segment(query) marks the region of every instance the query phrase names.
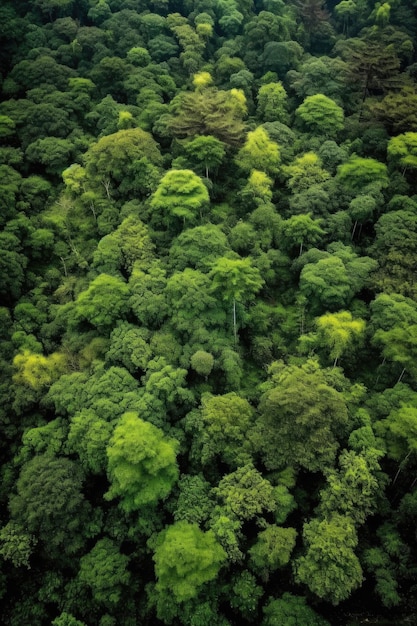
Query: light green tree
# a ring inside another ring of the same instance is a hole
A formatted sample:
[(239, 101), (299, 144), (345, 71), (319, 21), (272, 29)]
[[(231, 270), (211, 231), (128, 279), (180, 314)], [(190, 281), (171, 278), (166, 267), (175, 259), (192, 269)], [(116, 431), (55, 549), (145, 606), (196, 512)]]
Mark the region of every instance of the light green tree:
[(255, 169), (263, 171), (269, 175), (273, 175), (278, 173), (280, 161), (280, 153), (278, 145), (270, 139), (267, 132), (262, 126), (258, 126), (255, 130), (249, 132), (245, 143), (239, 151), (235, 159), (236, 162), (241, 169), (249, 172)]
[(335, 313), (328, 313), (316, 319), (315, 322), (317, 329), (317, 339), (319, 343), (325, 346), (325, 349), (329, 351), (330, 358), (333, 359), (333, 366), (335, 367), (341, 355), (359, 343), (364, 336), (366, 324), (365, 320), (361, 319), (353, 319), (352, 314), (348, 311), (340, 311)]
[(159, 534), (156, 540), (156, 546), (153, 558), (155, 563), (155, 572), (157, 579), (156, 590), (161, 594), (173, 594), (177, 602), (183, 602), (192, 598), (196, 597), (204, 583), (214, 579), (217, 575), (226, 558), (226, 553), (216, 540), (213, 531), (204, 532), (195, 524), (191, 524), (185, 521), (178, 521)]
[(336, 136), (338, 132), (342, 130), (344, 126), (344, 110), (330, 98), (322, 94), (314, 94), (316, 95), (307, 96), (303, 102), (296, 110), (296, 115), (301, 121), (303, 126), (309, 131), (315, 134), (327, 137), (332, 137)]
[(145, 504), (155, 503), (159, 500), (167, 497), (178, 477), (178, 468), (176, 458), (177, 440), (166, 438), (161, 430), (150, 423), (145, 422), (132, 412), (128, 412), (121, 417), (114, 431), (107, 448), (108, 465), (107, 471), (110, 482), (110, 487), (104, 497), (108, 500), (120, 497), (120, 507), (128, 512), (137, 510)]
[(152, 211), (156, 211), (160, 220), (153, 220), (154, 224), (160, 221), (165, 225), (170, 225), (171, 218), (180, 219), (183, 225), (187, 224), (192, 225), (196, 222), (199, 216), (201, 220), (204, 208), (209, 204), (209, 195), (207, 189), (200, 178), (191, 170), (169, 170), (162, 178), (151, 200), (150, 204)]
[(244, 303), (250, 301), (261, 288), (264, 282), (258, 269), (252, 265), (251, 257), (242, 258), (234, 258), (220, 257), (212, 266), (210, 276), (212, 279), (212, 290), (220, 295), (222, 300), (228, 303), (232, 302), (233, 312), (233, 325), (235, 341), (237, 343), (237, 334), (236, 301)]

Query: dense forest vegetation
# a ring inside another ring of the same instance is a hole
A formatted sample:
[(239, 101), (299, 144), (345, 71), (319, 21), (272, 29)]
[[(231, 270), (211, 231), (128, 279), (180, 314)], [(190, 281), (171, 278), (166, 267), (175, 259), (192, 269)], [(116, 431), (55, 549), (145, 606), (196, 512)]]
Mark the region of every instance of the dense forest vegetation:
[(0, 593), (5, 626), (343, 626), (363, 616), (400, 620), (417, 612), (417, 0), (254, 0), (3, 0), (0, 9), (0, 148), (1, 444)]

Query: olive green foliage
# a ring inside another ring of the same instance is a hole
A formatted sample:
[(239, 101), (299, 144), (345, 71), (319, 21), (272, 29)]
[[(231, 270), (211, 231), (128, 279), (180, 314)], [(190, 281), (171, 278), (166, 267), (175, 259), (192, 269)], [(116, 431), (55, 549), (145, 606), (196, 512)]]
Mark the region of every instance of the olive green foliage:
[(363, 576), (359, 560), (354, 551), (357, 545), (358, 541), (353, 521), (348, 517), (335, 514), (327, 520), (314, 519), (303, 527), (303, 535), (306, 546), (306, 554), (295, 561), (295, 575), (298, 581), (307, 585), (311, 591), (319, 597), (327, 600), (336, 605), (349, 596), (350, 592), (361, 584)]
[(256, 426), (257, 436), (257, 444), (267, 467), (271, 469), (282, 468), (288, 465), (302, 467), (312, 471), (318, 471), (333, 465), (339, 444), (337, 439), (342, 438), (348, 427), (349, 417), (346, 401), (342, 393), (333, 386), (331, 373), (321, 369), (316, 360), (309, 360), (301, 366), (286, 366), (278, 361), (270, 367), (271, 381), (260, 402), (260, 418)]
[(9, 626), (233, 626), (326, 626), (353, 621), (413, 621), (415, 615), (417, 428), (417, 139), (416, 1), (230, 0), (18, 0), (3, 0), (0, 7), (0, 508), (0, 592), (3, 622)]

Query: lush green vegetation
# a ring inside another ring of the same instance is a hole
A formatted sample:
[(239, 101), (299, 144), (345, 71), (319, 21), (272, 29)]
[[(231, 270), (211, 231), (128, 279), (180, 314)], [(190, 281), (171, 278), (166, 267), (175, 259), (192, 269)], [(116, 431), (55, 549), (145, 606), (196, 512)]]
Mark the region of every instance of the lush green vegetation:
[(334, 626), (377, 615), (394, 622), (417, 612), (417, 109), (416, 0), (287, 0), (5, 0), (1, 5), (0, 198), (1, 392), (0, 589), (3, 623), (9, 626), (251, 626)]

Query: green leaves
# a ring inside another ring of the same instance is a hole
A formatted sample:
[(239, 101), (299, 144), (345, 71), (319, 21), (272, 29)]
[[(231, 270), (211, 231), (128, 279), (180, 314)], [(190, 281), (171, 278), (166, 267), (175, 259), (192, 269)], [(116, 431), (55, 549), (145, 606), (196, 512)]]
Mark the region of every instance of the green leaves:
[(177, 440), (166, 438), (161, 430), (153, 425), (140, 419), (135, 413), (125, 413), (120, 419), (115, 429), (107, 449), (108, 463), (107, 471), (111, 485), (105, 496), (108, 501), (120, 496), (120, 507), (127, 512), (138, 510), (145, 504), (155, 504), (159, 500), (167, 497), (178, 477), (178, 469), (176, 460)]
[(163, 224), (169, 225), (171, 217), (180, 218), (184, 224), (187, 222), (193, 224), (202, 213), (203, 209), (209, 203), (209, 197), (207, 189), (199, 177), (191, 170), (170, 170), (162, 178), (151, 200), (150, 206), (153, 210), (157, 211)]
[(155, 563), (155, 573), (158, 580), (156, 590), (160, 593), (170, 593), (174, 594), (176, 601), (181, 602), (191, 599), (197, 595), (202, 585), (216, 577), (221, 566), (226, 558), (226, 553), (216, 540), (212, 531), (202, 532), (196, 524), (190, 524), (184, 521), (180, 521), (164, 530), (157, 538), (157, 543), (153, 559)]
[(295, 561), (295, 575), (298, 582), (306, 584), (310, 590), (320, 598), (330, 602), (335, 605), (348, 598), (351, 592), (361, 584), (363, 579), (362, 570), (358, 559), (354, 552), (358, 542), (353, 522), (349, 517), (334, 514), (329, 519), (321, 520), (315, 519), (304, 525), (303, 535), (306, 548), (306, 553)]
[(339, 131), (343, 129), (344, 123), (344, 114), (343, 109), (330, 98), (322, 94), (317, 94), (306, 97), (296, 111), (296, 114), (302, 122), (305, 127), (314, 134), (323, 135), (327, 137), (335, 137)]
[(105, 606), (115, 606), (120, 600), (123, 588), (128, 585), (130, 577), (127, 567), (130, 559), (125, 555), (120, 553), (119, 546), (107, 537), (99, 540), (91, 550), (81, 558), (78, 576), (81, 582), (90, 588), (94, 599), (99, 603)]

